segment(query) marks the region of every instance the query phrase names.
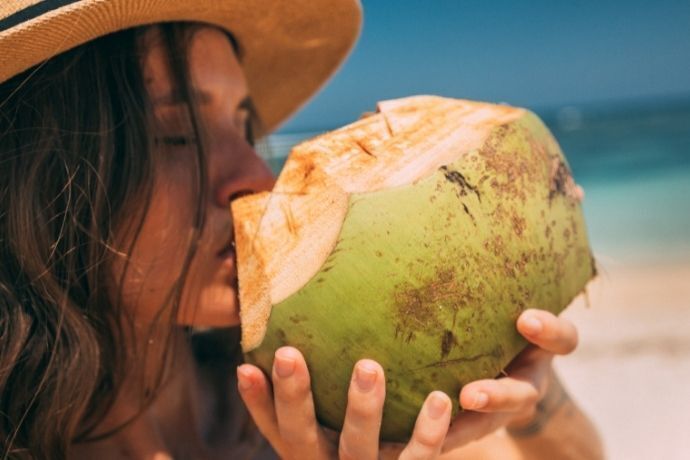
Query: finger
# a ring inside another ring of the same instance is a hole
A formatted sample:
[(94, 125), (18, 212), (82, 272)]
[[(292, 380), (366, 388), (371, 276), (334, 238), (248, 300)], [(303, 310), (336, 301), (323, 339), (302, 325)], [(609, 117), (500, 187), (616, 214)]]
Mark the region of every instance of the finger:
[(529, 341), (543, 349), (552, 353), (561, 355), (570, 353), (577, 347), (578, 341), (578, 335), (577, 330), (571, 322), (563, 318), (558, 317), (547, 311), (532, 309), (528, 309), (523, 312), (518, 319), (517, 324), (518, 331)]
[(506, 377), (496, 380), (482, 380), (473, 382), (464, 386), (460, 393), (460, 404), (464, 409), (482, 412), (501, 412), (516, 413), (532, 407), (537, 403), (540, 395), (539, 390), (532, 381), (511, 377)]
[(529, 345), (515, 358), (509, 364), (503, 372), (504, 376), (517, 377), (524, 379), (528, 378), (533, 381), (536, 379), (528, 377), (535, 374), (541, 375), (550, 368), (555, 355), (551, 352), (534, 345)]
[(576, 185), (575, 188), (575, 196), (578, 201), (581, 202), (584, 200), (585, 194), (584, 190), (580, 185)]
[(273, 402), (272, 392), (268, 380), (260, 369), (247, 363), (237, 367), (238, 388), (240, 395), (257, 427), (262, 434), (278, 452), (282, 458), (284, 450), (279, 430)]
[(340, 438), (339, 449), (340, 459), (377, 459), (379, 450), (379, 438), (382, 416), (382, 412), (385, 395), (385, 380), (383, 370), (379, 364), (374, 361), (365, 359), (358, 362), (355, 366), (348, 393), (348, 401), (344, 423)]
[(282, 347), (277, 350), (274, 357), (272, 376), (276, 416), (282, 440), (292, 457), (307, 458), (322, 458), (330, 454), (327, 444), (316, 421), (313, 397), (310, 386), (310, 379), (306, 364), (301, 354), (297, 349), (290, 347)]
[(467, 411), (458, 414), (453, 421), (445, 440), (442, 451), (445, 452), (465, 445), (481, 438), (503, 426), (512, 418), (512, 414), (502, 413), (486, 413)]
[(415, 426), (411, 439), (399, 457), (400, 460), (415, 460), (430, 459), (438, 457), (441, 451), (449, 427), (451, 414), (451, 402), (449, 397), (445, 393), (438, 391), (434, 391), (428, 396), (418, 417)]
[(405, 449), (405, 444), (401, 443), (393, 442), (384, 442), (380, 444), (379, 456), (379, 460), (399, 460), (400, 453)]

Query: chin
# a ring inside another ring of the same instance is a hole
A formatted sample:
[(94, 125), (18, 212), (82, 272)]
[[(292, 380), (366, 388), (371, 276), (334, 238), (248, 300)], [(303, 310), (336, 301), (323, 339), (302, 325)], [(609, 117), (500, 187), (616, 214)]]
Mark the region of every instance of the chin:
[(221, 288), (206, 290), (198, 297), (199, 302), (184, 302), (180, 309), (178, 316), (178, 324), (186, 326), (201, 327), (211, 327), (216, 328), (237, 326), (240, 325), (239, 308), (239, 303), (236, 290), (226, 285)]

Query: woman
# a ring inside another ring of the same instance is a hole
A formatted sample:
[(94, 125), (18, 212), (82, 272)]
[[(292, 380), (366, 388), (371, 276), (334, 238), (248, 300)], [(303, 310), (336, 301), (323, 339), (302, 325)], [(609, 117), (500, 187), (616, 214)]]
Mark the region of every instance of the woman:
[(475, 382), (464, 387), (459, 399), (465, 411), (450, 426), (451, 400), (443, 393), (433, 392), (422, 407), (412, 439), (406, 446), (378, 445), (378, 435), (385, 382), (381, 366), (370, 360), (359, 361), (353, 371), (345, 425), (340, 435), (321, 428), (315, 420), (307, 367), (299, 351), (288, 347), (277, 350), (272, 376), (241, 362), (237, 332), (239, 321), (229, 202), (240, 195), (270, 189), (274, 179), (252, 147), (253, 137), (270, 131), (307, 99), (332, 72), (353, 44), (361, 18), (356, 0), (243, 1), (237, 0), (18, 0), (0, 5), (0, 399), (0, 436), (3, 458), (262, 458), (377, 458), (380, 454), (410, 458), (458, 458), (493, 455), (499, 458), (598, 457), (601, 449), (595, 431), (562, 390), (550, 369), (552, 355), (571, 352), (578, 339), (572, 324), (543, 311), (529, 310), (518, 319), (517, 329), (534, 344), (512, 363), (505, 378)]

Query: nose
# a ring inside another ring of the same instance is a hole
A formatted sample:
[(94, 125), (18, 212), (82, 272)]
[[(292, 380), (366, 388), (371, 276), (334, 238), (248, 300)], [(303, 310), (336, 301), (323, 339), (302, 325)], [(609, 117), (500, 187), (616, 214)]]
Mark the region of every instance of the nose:
[(217, 162), (211, 161), (210, 167), (217, 170), (211, 171), (214, 205), (227, 209), (231, 201), (245, 195), (273, 189), (275, 179), (270, 169), (251, 146), (245, 142), (233, 144), (230, 152), (219, 152), (223, 159)]

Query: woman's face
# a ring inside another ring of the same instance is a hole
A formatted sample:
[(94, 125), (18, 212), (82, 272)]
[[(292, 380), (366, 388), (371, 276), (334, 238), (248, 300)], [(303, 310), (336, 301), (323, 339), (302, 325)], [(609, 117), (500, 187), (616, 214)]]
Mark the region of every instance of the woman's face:
[[(274, 183), (271, 172), (249, 144), (246, 130), (250, 107), (247, 82), (230, 41), (224, 33), (211, 27), (203, 27), (194, 32), (189, 49), (189, 59), (191, 79), (198, 104), (199, 122), (203, 126), (207, 168), (206, 176), (209, 195), (206, 204), (206, 221), (185, 281), (177, 320), (179, 324), (202, 326), (228, 326), (240, 324), (235, 260), (232, 245), (232, 219), (229, 210), (230, 199), (238, 194), (270, 189)], [(195, 139), (185, 103), (181, 101), (166, 59), (166, 49), (160, 45), (158, 31), (152, 28), (144, 38), (143, 72), (148, 93), (154, 105), (157, 147), (152, 198), (139, 235), (129, 255), (129, 263), (121, 288), (123, 304), (139, 323), (149, 323), (170, 301), (169, 294), (182, 268), (189, 246), (198, 199), (198, 186), (195, 177)], [(124, 258), (115, 261), (115, 275), (120, 276), (126, 262)], [(129, 237), (123, 236), (119, 247), (127, 247)]]

